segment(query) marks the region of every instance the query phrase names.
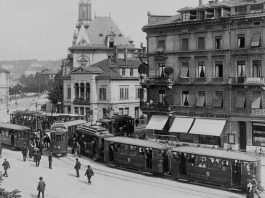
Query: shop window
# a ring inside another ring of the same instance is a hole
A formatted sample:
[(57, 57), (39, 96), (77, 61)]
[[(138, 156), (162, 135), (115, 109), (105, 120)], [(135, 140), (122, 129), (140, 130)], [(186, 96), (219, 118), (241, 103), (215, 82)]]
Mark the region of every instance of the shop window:
[(206, 77), (205, 74), (205, 62), (203, 61), (199, 61), (198, 64), (198, 77), (201, 78), (205, 78)]
[(189, 106), (189, 91), (183, 91), (182, 94), (182, 106)]
[(189, 62), (182, 62), (182, 66), (180, 74), (180, 78), (188, 78), (189, 76)]
[(215, 77), (218, 78), (222, 78), (223, 76), (223, 62), (219, 61), (216, 61), (215, 64)]
[(244, 48), (245, 46), (245, 35), (243, 34), (239, 34), (237, 38), (237, 43), (238, 41), (237, 45), (238, 43), (238, 48)]
[(261, 77), (261, 60), (253, 60), (252, 65), (253, 65), (253, 69), (252, 76), (255, 77)]
[(189, 46), (188, 39), (189, 38), (185, 38), (183, 39), (182, 40), (182, 51), (188, 51), (189, 49), (188, 44)]

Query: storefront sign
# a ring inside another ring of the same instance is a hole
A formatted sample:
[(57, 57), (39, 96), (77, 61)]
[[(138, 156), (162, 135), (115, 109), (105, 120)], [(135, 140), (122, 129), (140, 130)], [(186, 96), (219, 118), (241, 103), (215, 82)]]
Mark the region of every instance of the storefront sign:
[(252, 142), (253, 146), (265, 146), (265, 123), (253, 122), (252, 125), (252, 136), (253, 140)]

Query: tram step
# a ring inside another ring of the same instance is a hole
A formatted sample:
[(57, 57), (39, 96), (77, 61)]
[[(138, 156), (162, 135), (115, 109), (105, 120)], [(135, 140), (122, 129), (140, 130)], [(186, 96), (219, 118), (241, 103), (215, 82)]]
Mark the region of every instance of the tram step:
[(180, 178), (177, 180), (180, 182), (187, 183), (191, 181), (186, 179)]
[(243, 192), (239, 189), (233, 188), (229, 188), (229, 192), (230, 191)]

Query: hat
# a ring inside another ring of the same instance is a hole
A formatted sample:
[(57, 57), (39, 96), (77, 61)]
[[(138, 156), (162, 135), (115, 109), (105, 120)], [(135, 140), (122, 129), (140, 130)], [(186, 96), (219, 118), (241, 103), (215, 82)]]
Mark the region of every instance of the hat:
[(78, 161), (78, 158), (76, 158), (76, 161)]
[(86, 166), (89, 167), (90, 167), (90, 165)]
[(43, 178), (44, 177), (40, 177), (39, 180), (42, 180)]

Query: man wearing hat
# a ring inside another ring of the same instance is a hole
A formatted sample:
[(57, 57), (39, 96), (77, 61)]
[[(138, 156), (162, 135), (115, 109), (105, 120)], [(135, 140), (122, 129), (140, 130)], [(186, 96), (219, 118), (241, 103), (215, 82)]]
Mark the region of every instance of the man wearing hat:
[(5, 173), (4, 171), (3, 177), (4, 176), (8, 177), (7, 170), (8, 169), (10, 168), (10, 164), (9, 163), (5, 158), (4, 161), (2, 165), (4, 169)]
[(49, 165), (49, 169), (52, 169), (52, 153), (50, 152), (48, 156)]
[(87, 167), (86, 173), (85, 171), (85, 176), (87, 176), (88, 180), (88, 184), (91, 184), (91, 178), (94, 174), (92, 169), (91, 168), (89, 164)]
[(76, 177), (79, 177), (79, 169), (81, 168), (81, 164), (78, 159), (77, 157), (76, 159), (76, 163), (74, 167), (76, 171)]
[(46, 182), (44, 182), (42, 177), (39, 178), (40, 182), (39, 180), (37, 188), (38, 192), (38, 198), (40, 198), (40, 193), (42, 193), (42, 198), (44, 198), (44, 193), (46, 184), (44, 183)]

